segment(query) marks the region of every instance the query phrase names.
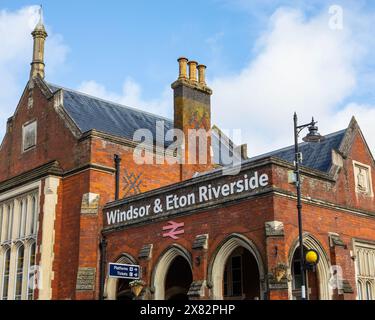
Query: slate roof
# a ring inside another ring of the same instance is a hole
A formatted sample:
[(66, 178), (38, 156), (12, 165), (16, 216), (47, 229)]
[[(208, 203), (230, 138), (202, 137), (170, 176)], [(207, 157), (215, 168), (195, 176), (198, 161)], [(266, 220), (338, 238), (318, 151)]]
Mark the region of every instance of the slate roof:
[(164, 121), (165, 132), (173, 128), (173, 122), (169, 119), (140, 110), (107, 101), (75, 91), (50, 84), (47, 84), (53, 93), (61, 89), (63, 90), (64, 108), (78, 127), (82, 133), (95, 129), (102, 132), (121, 137), (127, 138), (132, 140), (134, 132), (139, 129), (147, 129), (151, 131), (154, 137), (156, 137), (156, 121)]
[[(332, 149), (338, 150), (345, 135), (346, 129), (339, 131), (325, 136), (325, 140), (321, 142), (317, 143), (308, 143), (304, 142), (299, 144), (303, 157), (302, 165), (314, 169), (319, 170), (323, 172), (328, 172), (331, 166), (332, 162)], [(294, 162), (294, 145), (285, 148), (274, 151), (251, 158), (246, 161), (252, 161), (266, 157), (276, 157), (292, 163)]]
[[(173, 122), (169, 119), (137, 109), (107, 101), (72, 90), (51, 84), (47, 84), (52, 92), (63, 90), (64, 103), (63, 104), (65, 109), (82, 133), (95, 129), (95, 130), (132, 140), (135, 131), (142, 128), (150, 130), (155, 138), (156, 136), (156, 121), (164, 121), (165, 132), (173, 128)], [(303, 161), (301, 165), (324, 172), (328, 172), (332, 163), (332, 149), (339, 149), (341, 143), (346, 133), (346, 129), (333, 133), (325, 136), (325, 140), (319, 143), (300, 143), (300, 150), (303, 155)], [(244, 162), (249, 162), (267, 157), (276, 157), (287, 161), (293, 163), (294, 159), (294, 146), (290, 146), (285, 148), (274, 151), (251, 158)], [(172, 142), (165, 142), (166, 146)]]

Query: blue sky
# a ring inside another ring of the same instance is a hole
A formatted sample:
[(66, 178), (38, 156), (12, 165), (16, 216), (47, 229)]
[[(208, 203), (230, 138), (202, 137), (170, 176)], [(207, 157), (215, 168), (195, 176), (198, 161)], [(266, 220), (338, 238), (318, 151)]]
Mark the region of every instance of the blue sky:
[[(297, 110), (303, 120), (308, 120), (313, 114), (320, 120), (321, 132), (326, 133), (347, 127), (352, 114), (356, 116), (373, 151), (375, 147), (375, 131), (371, 124), (375, 119), (375, 54), (371, 31), (375, 13), (375, 1), (320, 1), (226, 0), (184, 1), (180, 0), (140, 1), (53, 1), (41, 0), (37, 3), (14, 0), (0, 0), (0, 36), (6, 40), (0, 51), (0, 84), (8, 85), (0, 94), (0, 134), (3, 136), (6, 118), (12, 114), (28, 78), (31, 50), (30, 21), (35, 21), (38, 3), (43, 5), (45, 22), (49, 36), (46, 49), (46, 77), (47, 81), (170, 117), (174, 111), (170, 85), (177, 77), (177, 58), (182, 55), (207, 65), (208, 80), (214, 91), (212, 112), (214, 122), (224, 129), (242, 129), (242, 142), (248, 142), (250, 156), (293, 143), (290, 133), (293, 110)], [(344, 10), (343, 30), (329, 30), (328, 23), (331, 16), (328, 8), (337, 4)], [(14, 28), (6, 27), (13, 22)], [(7, 55), (7, 49), (14, 53)]]

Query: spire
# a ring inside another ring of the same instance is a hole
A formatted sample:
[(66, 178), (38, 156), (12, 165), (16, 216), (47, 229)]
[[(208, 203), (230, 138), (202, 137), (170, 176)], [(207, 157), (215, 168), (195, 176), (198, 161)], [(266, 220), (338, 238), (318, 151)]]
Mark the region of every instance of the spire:
[(40, 6), (39, 13), (39, 20), (32, 34), (34, 40), (33, 47), (33, 59), (31, 64), (31, 68), (30, 79), (35, 78), (39, 74), (40, 78), (44, 78), (45, 74), (44, 69), (45, 69), (44, 58), (44, 49), (45, 41), (48, 35), (45, 29), (43, 21), (43, 15), (42, 6)]

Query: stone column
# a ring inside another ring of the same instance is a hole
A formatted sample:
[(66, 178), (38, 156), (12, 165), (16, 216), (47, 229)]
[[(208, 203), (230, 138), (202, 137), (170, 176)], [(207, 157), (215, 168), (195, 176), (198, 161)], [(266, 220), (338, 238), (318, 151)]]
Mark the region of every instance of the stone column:
[(97, 266), (98, 258), (98, 214), (100, 195), (92, 193), (83, 194), (81, 206), (80, 225), (79, 252), (79, 260), (76, 287), (76, 300), (92, 300), (96, 299), (95, 292), (99, 292), (99, 288), (96, 288), (96, 281), (98, 274)]
[(333, 296), (332, 297), (333, 300), (354, 300), (356, 297), (353, 287), (356, 288), (356, 283), (355, 276), (350, 277), (350, 275), (354, 275), (353, 269), (355, 271), (354, 260), (351, 259), (349, 251), (347, 246), (341, 238), (339, 234), (335, 233), (329, 233), (330, 252), (331, 260), (331, 273), (332, 271), (330, 282), (332, 281)]
[(189, 300), (204, 300), (208, 299), (207, 275), (208, 259), (207, 253), (208, 247), (208, 234), (203, 235), (197, 235), (193, 243), (192, 248), (192, 255), (193, 271), (192, 269), (193, 277), (193, 281), (188, 292)]

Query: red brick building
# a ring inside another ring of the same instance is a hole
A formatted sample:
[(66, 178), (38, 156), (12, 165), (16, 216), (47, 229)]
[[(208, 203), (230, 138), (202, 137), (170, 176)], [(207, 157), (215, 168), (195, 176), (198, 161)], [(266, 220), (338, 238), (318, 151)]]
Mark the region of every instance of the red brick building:
[[(189, 129), (203, 129), (206, 133), (211, 127), (210, 91), (205, 82), (205, 66), (183, 58), (179, 59), (179, 77), (172, 85), (174, 92), (174, 121), (50, 84), (44, 78), (44, 42), (47, 36), (43, 24), (39, 23), (34, 31), (34, 52), (30, 77), (13, 116), (8, 120), (6, 133), (0, 148), (0, 299), (98, 299), (102, 293), (105, 299), (131, 299), (129, 281), (107, 277), (109, 262), (140, 264), (145, 285), (140, 297), (146, 299), (293, 299), (300, 296), (300, 279), (298, 253), (298, 233), (295, 186), (290, 181), (294, 155), (292, 147), (242, 161), (240, 171), (231, 175), (221, 167), (220, 149), (232, 150), (235, 146), (229, 141), (224, 144), (219, 142), (220, 130), (210, 136), (206, 145), (191, 148), (186, 138), (182, 153), (171, 152), (170, 143), (157, 139), (170, 129), (178, 128), (187, 136)], [(375, 246), (374, 159), (354, 117), (347, 129), (329, 135), (319, 144), (301, 143), (303, 157), (302, 176), (304, 243), (306, 248), (316, 250), (320, 257), (316, 270), (307, 272), (309, 299), (372, 299), (375, 294)], [(164, 161), (139, 165), (134, 157), (140, 144), (132, 138), (139, 129), (146, 129), (154, 139), (142, 144), (152, 161), (163, 155)], [(205, 164), (181, 163), (180, 158), (187, 159), (196, 149), (209, 159)], [(31, 285), (36, 278), (38, 282), (37, 289)], [(114, 201), (116, 193), (121, 200)]]

